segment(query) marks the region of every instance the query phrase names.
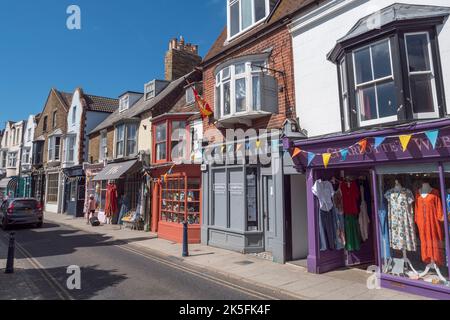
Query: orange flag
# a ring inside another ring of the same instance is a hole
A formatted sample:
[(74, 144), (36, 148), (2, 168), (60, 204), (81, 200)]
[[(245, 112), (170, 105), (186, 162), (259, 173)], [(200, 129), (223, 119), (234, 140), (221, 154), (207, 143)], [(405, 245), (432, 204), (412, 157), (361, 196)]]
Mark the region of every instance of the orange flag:
[(196, 102), (200, 110), (200, 112), (202, 119), (204, 119), (213, 116), (213, 112), (211, 108), (205, 99), (204, 99), (198, 94), (197, 90), (193, 87), (192, 88), (195, 98)]
[(327, 168), (331, 159), (332, 154), (331, 153), (327, 153), (322, 155), (323, 157), (323, 161), (325, 168)]
[(358, 143), (361, 149), (361, 154), (362, 154), (366, 153), (368, 143), (367, 139), (364, 139), (362, 140)]
[(297, 147), (294, 149), (293, 155), (292, 153), (292, 158), (294, 158), (298, 156), (301, 152), (301, 149)]

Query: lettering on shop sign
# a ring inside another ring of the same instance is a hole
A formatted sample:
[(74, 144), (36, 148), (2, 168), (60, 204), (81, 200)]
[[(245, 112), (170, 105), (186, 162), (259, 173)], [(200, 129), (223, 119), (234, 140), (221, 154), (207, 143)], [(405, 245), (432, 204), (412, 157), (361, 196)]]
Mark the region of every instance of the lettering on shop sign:
[(230, 184), (230, 193), (234, 195), (242, 195), (244, 190), (244, 188), (243, 184)]
[(225, 194), (226, 192), (226, 184), (222, 184), (216, 183), (213, 188), (214, 189), (214, 193), (217, 194)]
[[(436, 149), (434, 149), (432, 144), (428, 138), (412, 138), (411, 143), (409, 148), (416, 148), (420, 152), (425, 154), (434, 152), (436, 150), (445, 149), (450, 148), (450, 135), (446, 135), (439, 138), (436, 145)], [(366, 155), (376, 155), (394, 153), (403, 153), (403, 149), (401, 144), (398, 139), (392, 139), (392, 141), (383, 143), (379, 147), (375, 148), (373, 144), (369, 143), (366, 150)], [(353, 146), (348, 149), (348, 157), (361, 157), (361, 150), (359, 146)], [(332, 159), (341, 158), (340, 154), (338, 152), (342, 149), (338, 148), (328, 148), (327, 152), (332, 154)]]

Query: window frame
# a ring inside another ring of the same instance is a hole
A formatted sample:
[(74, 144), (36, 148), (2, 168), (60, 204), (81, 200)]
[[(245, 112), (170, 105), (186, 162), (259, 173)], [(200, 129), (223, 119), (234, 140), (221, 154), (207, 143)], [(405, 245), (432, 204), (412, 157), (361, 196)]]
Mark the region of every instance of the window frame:
[[(115, 125), (114, 142), (114, 154), (116, 158), (123, 158), (136, 156), (138, 153), (138, 136), (139, 124), (136, 122), (123, 122)], [(133, 152), (128, 152), (128, 142), (130, 141), (129, 136), (129, 129), (131, 126), (135, 126), (135, 133), (136, 135), (134, 141), (134, 148)], [(123, 128), (123, 138), (119, 139), (119, 128)], [(122, 144), (122, 153), (119, 153), (119, 147), (118, 147), (121, 142)]]
[(7, 168), (16, 168), (17, 166), (17, 160), (18, 152), (9, 152), (8, 155)]
[[(61, 160), (61, 149), (62, 137), (59, 135), (56, 135), (48, 137), (48, 154), (48, 162), (57, 162)], [(57, 146), (56, 141), (58, 138), (59, 140), (59, 145), (57, 149), (56, 146)], [(59, 150), (58, 151), (58, 152), (55, 151)]]
[[(225, 119), (241, 115), (245, 115), (252, 112), (257, 112), (261, 111), (263, 102), (262, 81), (263, 75), (266, 74), (264, 70), (254, 70), (255, 65), (263, 64), (261, 66), (265, 68), (267, 64), (267, 60), (260, 57), (252, 59), (251, 58), (235, 61), (231, 64), (227, 65), (215, 72), (215, 107), (217, 111), (216, 113), (219, 117), (219, 119)], [(245, 86), (246, 90), (245, 97), (245, 110), (237, 112), (237, 106), (236, 85), (237, 81), (245, 78)], [(253, 81), (256, 76), (260, 78), (259, 82), (260, 88), (259, 95), (260, 106), (255, 108), (254, 103), (254, 85)], [(230, 113), (225, 114), (225, 91), (224, 89), (226, 84), (230, 84)], [(236, 74), (236, 66), (242, 65), (243, 63), (246, 70), (242, 73)], [(229, 77), (224, 77), (224, 71), (229, 70)]]
[[(65, 158), (65, 162), (68, 163), (74, 163), (75, 161), (75, 153), (76, 139), (76, 135), (68, 135), (66, 139)], [(70, 155), (72, 155), (72, 159), (70, 159)]]
[(119, 103), (119, 113), (121, 113), (129, 109), (130, 101), (130, 96), (128, 95), (125, 96), (120, 98)]
[[(251, 15), (252, 23), (247, 27), (243, 28), (242, 23), (243, 23), (242, 14), (242, 0), (227, 0), (227, 37), (229, 42), (236, 38), (263, 22), (270, 14), (271, 8), (271, 4), (270, 0), (265, 0), (265, 10), (266, 8), (265, 16), (261, 19), (255, 22), (255, 0), (250, 0), (252, 3), (252, 10)], [(235, 34), (231, 35), (231, 8), (234, 4), (238, 3), (239, 9), (239, 31)]]
[(76, 122), (77, 112), (77, 106), (74, 106), (72, 109), (72, 116), (71, 118), (72, 126), (75, 126)]
[[(27, 165), (31, 164), (32, 160), (31, 162), (31, 148), (29, 147), (25, 147), (27, 148), (23, 148), (22, 159), (22, 163), (23, 165)], [(28, 161), (25, 161), (26, 155), (28, 156)]]
[[(152, 145), (153, 153), (153, 163), (157, 164), (166, 163), (182, 159), (186, 159), (189, 157), (191, 150), (190, 146), (191, 140), (190, 136), (191, 124), (188, 122), (186, 117), (174, 117), (169, 119), (165, 119), (154, 123), (152, 127), (153, 127), (153, 147)], [(172, 135), (173, 123), (175, 122), (184, 122), (185, 126), (184, 136), (185, 146), (183, 157), (174, 159), (172, 157), (172, 140)], [(158, 159), (157, 152), (157, 146), (166, 143), (166, 159)], [(157, 128), (164, 125), (166, 126), (166, 140), (157, 140)]]
[[(443, 83), (442, 67), (440, 62), (439, 49), (436, 26), (430, 25), (434, 22), (415, 24), (406, 24), (401, 27), (395, 27), (388, 30), (378, 30), (374, 31), (376, 34), (371, 33), (362, 35), (343, 46), (341, 52), (336, 58), (332, 58), (335, 62), (337, 66), (337, 76), (339, 84), (339, 96), (341, 115), (341, 124), (343, 132), (355, 131), (361, 129), (377, 126), (388, 126), (398, 124), (403, 124), (415, 121), (429, 119), (437, 119), (445, 116), (446, 104)], [(353, 56), (353, 52), (368, 46), (373, 45), (383, 40), (389, 39), (391, 54), (391, 64), (395, 88), (398, 107), (397, 114), (397, 119), (384, 119), (387, 121), (377, 121), (360, 124), (360, 115), (357, 101), (355, 85), (356, 83), (355, 68)], [(409, 66), (407, 61), (406, 40), (406, 35), (415, 34), (423, 34), (428, 33), (429, 45), (429, 55), (430, 62), (433, 67), (433, 71), (435, 86), (436, 100), (434, 101), (436, 110), (432, 117), (414, 115), (411, 99), (411, 92), (409, 76)], [(347, 112), (344, 104), (344, 100), (342, 96), (343, 85), (343, 81), (340, 70), (342, 61), (345, 61), (346, 65), (344, 72), (347, 78), (348, 94), (348, 108)], [(348, 117), (348, 126), (347, 127), (345, 117)]]
[(99, 160), (102, 161), (106, 159), (107, 159), (107, 155), (108, 137), (108, 132), (105, 130), (104, 130), (100, 132), (99, 155)]

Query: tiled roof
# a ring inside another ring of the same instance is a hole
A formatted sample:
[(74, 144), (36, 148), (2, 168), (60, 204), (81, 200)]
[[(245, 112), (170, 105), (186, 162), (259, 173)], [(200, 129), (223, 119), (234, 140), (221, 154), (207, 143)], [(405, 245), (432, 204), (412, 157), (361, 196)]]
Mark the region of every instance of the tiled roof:
[(90, 111), (103, 112), (108, 113), (112, 113), (116, 111), (118, 109), (119, 105), (119, 100), (117, 99), (110, 98), (91, 95), (84, 95), (87, 105), (87, 109)]
[(227, 43), (227, 28), (225, 27), (203, 60), (203, 64), (205, 64), (220, 54), (225, 52), (239, 45), (243, 45), (247, 41), (251, 40), (264, 30), (278, 23), (286, 24), (285, 19), (293, 16), (301, 9), (314, 3), (322, 2), (325, 0), (280, 0), (272, 13), (266, 21), (247, 32)]
[(182, 92), (186, 84), (186, 79), (190, 82), (198, 81), (198, 78), (201, 77), (201, 73), (199, 70), (195, 70), (185, 76), (178, 79), (172, 82), (162, 91), (154, 98), (149, 100), (145, 100), (145, 95), (134, 105), (127, 110), (120, 113), (118, 109), (113, 113), (101, 123), (93, 130), (88, 134), (93, 134), (100, 131), (112, 126), (118, 122), (124, 119), (128, 119), (140, 116), (143, 113), (151, 110), (156, 107), (162, 102), (175, 96), (174, 99), (177, 99), (179, 95), (177, 92)]

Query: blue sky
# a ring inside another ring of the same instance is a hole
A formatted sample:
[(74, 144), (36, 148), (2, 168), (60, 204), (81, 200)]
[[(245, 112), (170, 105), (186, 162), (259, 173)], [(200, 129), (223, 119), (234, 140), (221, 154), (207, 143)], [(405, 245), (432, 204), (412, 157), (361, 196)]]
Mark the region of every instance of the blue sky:
[[(115, 97), (127, 90), (142, 91), (144, 83), (155, 78), (164, 78), (164, 56), (170, 39), (182, 35), (187, 41), (200, 45), (200, 52), (203, 57), (226, 24), (226, 0), (69, 0), (0, 0), (0, 129), (9, 120), (19, 121), (41, 111), (51, 87), (70, 92), (80, 85), (89, 94)], [(67, 7), (73, 3), (81, 7), (82, 30), (69, 31), (66, 27)]]

